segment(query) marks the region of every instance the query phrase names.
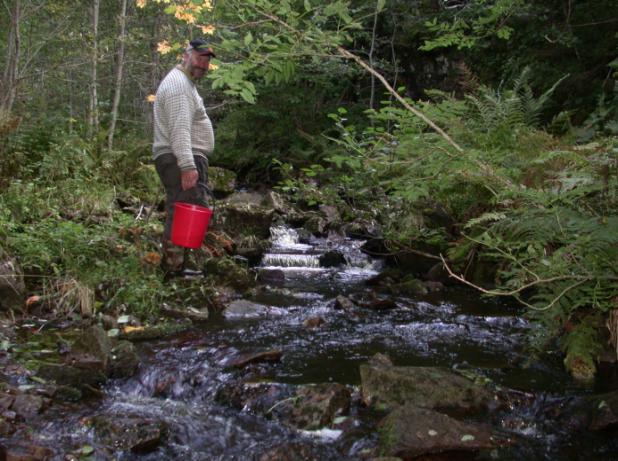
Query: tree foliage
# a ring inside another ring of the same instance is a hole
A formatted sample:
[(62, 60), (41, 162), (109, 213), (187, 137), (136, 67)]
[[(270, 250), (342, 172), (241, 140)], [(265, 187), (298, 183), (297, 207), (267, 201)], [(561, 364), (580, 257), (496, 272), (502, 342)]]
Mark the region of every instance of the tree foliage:
[[(152, 249), (142, 239), (140, 250), (119, 255), (121, 263), (107, 267), (102, 263), (130, 224), (117, 215), (117, 203), (127, 197), (154, 204), (160, 195), (150, 160), (151, 105), (159, 79), (177, 62), (189, 38), (207, 35), (219, 56), (200, 90), (216, 127), (217, 147), (211, 162), (236, 169), (247, 183), (276, 185), (302, 206), (337, 205), (345, 219), (379, 223), (390, 249), (432, 247), (459, 279), (492, 296), (514, 296), (539, 323), (537, 345), (547, 346), (559, 338), (569, 367), (590, 370), (603, 343), (604, 320), (616, 306), (616, 252), (618, 93), (616, 73), (618, 48), (613, 12), (616, 0), (581, 2), (526, 0), (372, 0), (139, 0), (127, 9), (124, 67), (117, 62), (119, 1), (101, 0), (95, 82), (89, 67), (94, 37), (83, 13), (92, 3), (57, 0), (12, 0), (5, 3), (9, 12), (21, 5), (21, 14), (0, 15), (0, 67), (14, 69), (18, 78), (3, 78), (2, 86), (16, 90), (10, 113), (0, 113), (0, 189), (2, 241), (17, 253), (30, 272), (79, 277), (92, 287), (125, 271), (135, 283), (144, 273), (142, 255)], [(89, 91), (97, 86), (101, 129), (88, 138)], [(479, 262), (491, 263), (495, 276), (491, 285), (472, 280), (466, 269)], [(19, 56), (12, 52), (15, 37), (9, 30), (18, 30), (22, 37)], [(118, 127), (112, 150), (105, 142), (114, 123)], [(136, 302), (148, 302), (148, 290), (135, 290)], [(112, 216), (119, 221), (99, 229), (96, 221)], [(125, 298), (118, 305), (132, 298), (125, 284)], [(147, 274), (150, 285), (157, 286), (154, 276)], [(118, 87), (118, 118), (114, 108)], [(85, 278), (94, 259), (96, 268)]]

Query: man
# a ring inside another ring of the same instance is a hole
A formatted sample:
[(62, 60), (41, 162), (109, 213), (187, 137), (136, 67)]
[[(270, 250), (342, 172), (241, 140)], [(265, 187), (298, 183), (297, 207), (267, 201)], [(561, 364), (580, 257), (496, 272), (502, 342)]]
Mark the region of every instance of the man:
[(207, 206), (210, 195), (207, 185), (208, 154), (214, 150), (214, 135), (212, 125), (195, 84), (207, 73), (211, 57), (215, 56), (212, 48), (202, 39), (196, 39), (191, 41), (183, 56), (182, 63), (171, 70), (161, 82), (157, 90), (154, 105), (154, 134), (153, 157), (157, 171), (166, 191), (166, 210), (167, 214), (163, 236), (163, 252), (162, 267), (169, 273), (177, 273), (183, 269), (184, 259), (184, 248), (173, 245), (171, 241), (171, 230), (175, 203), (179, 201)]

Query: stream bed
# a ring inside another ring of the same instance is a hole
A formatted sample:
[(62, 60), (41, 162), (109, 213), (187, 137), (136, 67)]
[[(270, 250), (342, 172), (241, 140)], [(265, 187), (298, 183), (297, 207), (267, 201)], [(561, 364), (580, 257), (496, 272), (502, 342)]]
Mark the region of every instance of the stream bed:
[[(386, 354), (396, 366), (436, 366), (471, 372), (517, 395), (510, 407), (486, 417), (496, 429), (517, 441), (510, 446), (444, 459), (567, 460), (577, 459), (600, 460), (618, 459), (618, 443), (611, 433), (582, 431), (553, 416), (555, 410), (589, 394), (616, 390), (616, 380), (605, 379), (593, 386), (578, 385), (564, 372), (560, 356), (547, 356), (540, 362), (531, 362), (523, 344), (533, 326), (521, 317), (519, 308), (483, 299), (468, 291), (450, 288), (416, 297), (393, 297), (394, 307), (386, 310), (334, 308), (337, 296), (353, 298), (368, 291), (366, 282), (382, 270), (382, 262), (368, 257), (359, 250), (362, 242), (345, 239), (314, 239), (302, 244), (294, 229), (274, 228), (272, 248), (258, 268), (261, 283), (248, 299), (238, 300), (226, 311), (213, 315), (208, 322), (168, 339), (136, 343), (141, 362), (138, 373), (131, 378), (108, 381), (102, 399), (66, 408), (55, 407), (41, 416), (32, 439), (54, 449), (53, 459), (233, 460), (302, 459), (335, 460), (370, 459), (376, 452), (378, 418), (358, 401), (359, 367), (377, 353)], [(242, 382), (279, 383), (284, 387), (320, 383), (339, 383), (351, 390), (352, 403), (347, 420), (340, 428), (300, 430), (247, 407), (238, 409), (225, 404), (217, 396)], [(93, 417), (128, 418), (125, 423), (139, 425), (142, 430), (162, 430), (165, 434), (160, 443), (143, 450), (123, 450), (103, 445), (89, 422)], [(240, 369), (229, 366), (239, 355), (268, 350), (281, 351), (279, 360), (256, 364)], [(345, 264), (325, 268), (319, 258), (329, 251), (344, 255)], [(95, 449), (81, 457), (65, 456), (84, 446)]]

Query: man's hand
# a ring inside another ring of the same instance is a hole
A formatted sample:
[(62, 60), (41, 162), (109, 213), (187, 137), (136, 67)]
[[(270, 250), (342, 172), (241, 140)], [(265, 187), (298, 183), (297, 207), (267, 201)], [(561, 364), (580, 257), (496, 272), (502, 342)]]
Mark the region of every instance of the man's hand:
[(197, 169), (192, 169), (194, 170), (189, 170), (181, 171), (181, 181), (182, 189), (185, 190), (191, 189), (197, 185), (198, 175)]

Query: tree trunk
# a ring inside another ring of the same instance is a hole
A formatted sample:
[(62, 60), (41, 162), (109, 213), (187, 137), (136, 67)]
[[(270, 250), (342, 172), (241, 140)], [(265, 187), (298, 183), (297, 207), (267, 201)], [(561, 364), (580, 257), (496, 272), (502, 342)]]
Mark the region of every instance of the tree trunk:
[(3, 73), (2, 83), (0, 86), (1, 91), (0, 96), (0, 114), (6, 114), (12, 110), (15, 100), (17, 92), (19, 66), (20, 62), (20, 40), (21, 0), (14, 0), (10, 12), (10, 23), (7, 44), (6, 66)]
[(111, 116), (111, 120), (108, 135), (108, 149), (112, 151), (115, 128), (118, 115), (118, 111), (121, 93), (122, 82), (124, 61), (126, 34), (127, 0), (121, 0), (120, 31), (120, 40), (118, 52), (118, 59), (116, 73), (115, 88)]
[(97, 91), (97, 75), (98, 53), (98, 32), (99, 12), (100, 0), (93, 0), (92, 11), (92, 22), (93, 42), (91, 60), (91, 71), (90, 94), (90, 102), (88, 124), (88, 135), (91, 139), (99, 130), (98, 100)]
[[(374, 64), (373, 57), (375, 45), (376, 38), (376, 34), (378, 15), (379, 11), (377, 7), (374, 13), (374, 20), (373, 24), (371, 44), (369, 54), (369, 65), (374, 69)], [(369, 106), (370, 109), (374, 109), (375, 89), (375, 76), (371, 73), (371, 88)], [(373, 124), (373, 118), (372, 120), (372, 126)]]

